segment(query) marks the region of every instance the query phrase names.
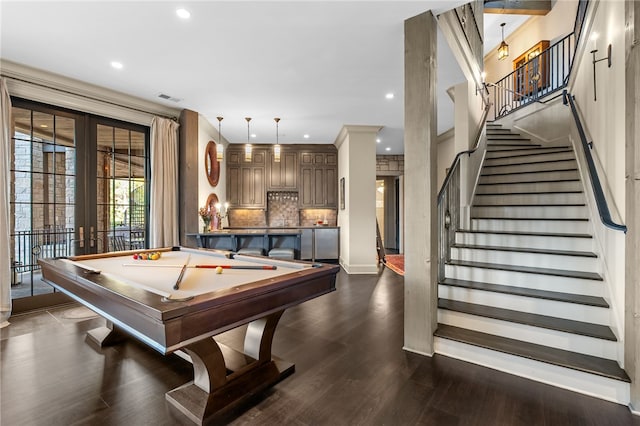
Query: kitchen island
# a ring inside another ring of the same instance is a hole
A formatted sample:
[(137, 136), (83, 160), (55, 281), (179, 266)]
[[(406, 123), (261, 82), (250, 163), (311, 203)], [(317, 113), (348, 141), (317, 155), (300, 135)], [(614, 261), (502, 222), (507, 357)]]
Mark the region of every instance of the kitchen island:
[(313, 260), (339, 261), (339, 227), (335, 226), (319, 225), (315, 226), (283, 227), (230, 228), (203, 233), (186, 234), (191, 237), (195, 237), (198, 247), (226, 250), (236, 252), (249, 250), (254, 252), (258, 250), (265, 256), (275, 248), (294, 250), (294, 259)]

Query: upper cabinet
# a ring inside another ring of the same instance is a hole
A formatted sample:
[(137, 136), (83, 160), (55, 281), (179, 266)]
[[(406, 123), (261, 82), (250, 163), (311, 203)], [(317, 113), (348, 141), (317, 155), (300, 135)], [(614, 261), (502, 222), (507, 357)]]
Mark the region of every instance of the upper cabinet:
[(298, 151), (284, 146), (281, 149), (280, 161), (276, 161), (273, 151), (269, 149), (268, 156), (269, 160), (268, 162), (269, 166), (267, 190), (294, 191), (298, 190)]
[(231, 206), (238, 208), (266, 208), (266, 165), (267, 151), (264, 149), (253, 149), (251, 161), (246, 161), (243, 148), (228, 148), (227, 153), (227, 197)]
[(227, 173), (227, 198), (232, 208), (267, 208), (267, 191), (298, 191), (299, 208), (338, 208), (337, 149), (332, 145), (292, 145), (282, 146), (280, 161), (275, 161), (272, 145), (253, 145), (252, 161), (246, 161), (244, 155), (244, 145), (229, 146), (226, 153)]
[(337, 208), (338, 179), (337, 178), (337, 152), (329, 151), (329, 145), (324, 152), (300, 151), (300, 175), (299, 202), (301, 208)]

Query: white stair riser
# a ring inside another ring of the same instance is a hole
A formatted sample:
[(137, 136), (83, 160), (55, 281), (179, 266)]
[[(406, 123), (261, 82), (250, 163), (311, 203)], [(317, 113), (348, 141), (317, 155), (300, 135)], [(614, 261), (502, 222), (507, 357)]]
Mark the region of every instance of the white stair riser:
[(630, 400), (630, 384), (628, 383), (546, 363), (532, 360), (492, 350), (447, 339), (436, 337), (434, 343), (436, 353), (476, 364), (554, 386), (566, 389), (627, 406)]
[(573, 159), (569, 160), (564, 160), (553, 162), (541, 163), (523, 164), (496, 166), (489, 167), (485, 166), (482, 171), (483, 175), (513, 173), (539, 172), (544, 171), (551, 171), (573, 169), (577, 167), (577, 162)]
[(481, 268), (456, 265), (445, 265), (445, 277), (448, 278), (497, 284), (507, 285), (540, 290), (553, 291), (603, 297), (605, 287), (603, 281), (578, 278), (556, 276)]
[(524, 193), (556, 192), (569, 191), (583, 191), (580, 181), (574, 181), (542, 182), (518, 183), (484, 184), (477, 185), (476, 194), (501, 194)]
[(551, 182), (570, 179), (579, 179), (579, 175), (577, 170), (569, 170), (565, 171), (549, 171), (539, 172), (523, 173), (515, 175), (510, 174), (502, 175), (484, 175), (484, 171), (478, 182), (482, 184), (489, 183), (512, 183), (519, 182), (517, 183), (528, 182)]
[(585, 206), (493, 206), (487, 206), (485, 207), (472, 207), (470, 215), (474, 218), (544, 218), (548, 219), (561, 218), (589, 218), (589, 212)]
[(480, 233), (473, 233), (457, 232), (455, 238), (455, 242), (461, 244), (479, 245), (509, 247), (531, 248), (542, 249), (551, 248), (559, 250), (584, 251), (593, 251), (594, 242), (592, 238), (566, 237), (519, 235)]
[(477, 218), (471, 220), (471, 229), (482, 231), (503, 231), (526, 232), (549, 233), (569, 233), (588, 234), (591, 230), (589, 221), (553, 220), (540, 220), (536, 221), (528, 220), (489, 219)]
[(546, 148), (537, 147), (533, 148), (519, 148), (500, 151), (501, 150), (493, 150), (487, 153), (485, 157), (487, 161), (496, 159), (501, 158), (508, 158), (515, 157), (532, 154), (539, 155), (564, 152), (572, 152), (571, 148), (567, 147), (560, 147)]
[(553, 193), (531, 194), (515, 194), (491, 195), (475, 194), (473, 205), (479, 205), (514, 205), (525, 204), (529, 205), (533, 204), (548, 205), (579, 204), (586, 204), (584, 193)]
[(568, 151), (558, 152), (542, 153), (534, 155), (518, 156), (513, 156), (497, 158), (493, 157), (485, 159), (484, 166), (501, 166), (510, 165), (529, 164), (533, 164), (548, 161), (575, 160), (574, 152)]
[(590, 272), (600, 272), (600, 263), (597, 258), (574, 256), (533, 253), (525, 253), (509, 251), (481, 249), (453, 247), (451, 249), (451, 258), (457, 260), (499, 264), (504, 265), (512, 265), (566, 270)]
[(609, 309), (605, 308), (530, 297), (519, 296), (501, 293), (444, 285), (438, 285), (438, 297), (458, 301), (535, 314), (604, 325), (608, 325), (610, 318)]
[(438, 322), (440, 323), (523, 341), (555, 348), (613, 360), (616, 360), (617, 348), (617, 342), (537, 327), (468, 314), (444, 309), (438, 309)]

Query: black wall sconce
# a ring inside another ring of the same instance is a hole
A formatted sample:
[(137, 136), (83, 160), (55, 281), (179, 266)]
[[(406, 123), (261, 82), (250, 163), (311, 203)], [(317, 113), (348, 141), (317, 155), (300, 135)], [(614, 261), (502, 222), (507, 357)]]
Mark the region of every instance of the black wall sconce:
[(593, 74), (594, 96), (594, 101), (597, 101), (596, 80), (596, 64), (604, 60), (608, 60), (607, 61), (609, 69), (612, 65), (612, 46), (610, 43), (607, 48), (607, 56), (600, 59), (596, 59), (596, 55), (597, 49), (592, 50), (591, 53), (593, 58), (592, 63), (593, 61)]
[(485, 79), (486, 81), (486, 73), (483, 71), (481, 74), (481, 85), (479, 86), (476, 81), (476, 96), (486, 90), (488, 94), (488, 92), (487, 85)]

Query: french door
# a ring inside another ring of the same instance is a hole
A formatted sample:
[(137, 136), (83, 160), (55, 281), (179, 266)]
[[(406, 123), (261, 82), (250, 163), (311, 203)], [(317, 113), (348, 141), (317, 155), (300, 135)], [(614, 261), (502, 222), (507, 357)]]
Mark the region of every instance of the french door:
[(53, 289), (41, 281), (38, 259), (46, 257), (69, 256), (145, 247), (147, 231), (149, 166), (149, 128), (23, 100), (12, 98), (11, 197), (11, 232), (12, 298), (17, 299), (51, 293)]

